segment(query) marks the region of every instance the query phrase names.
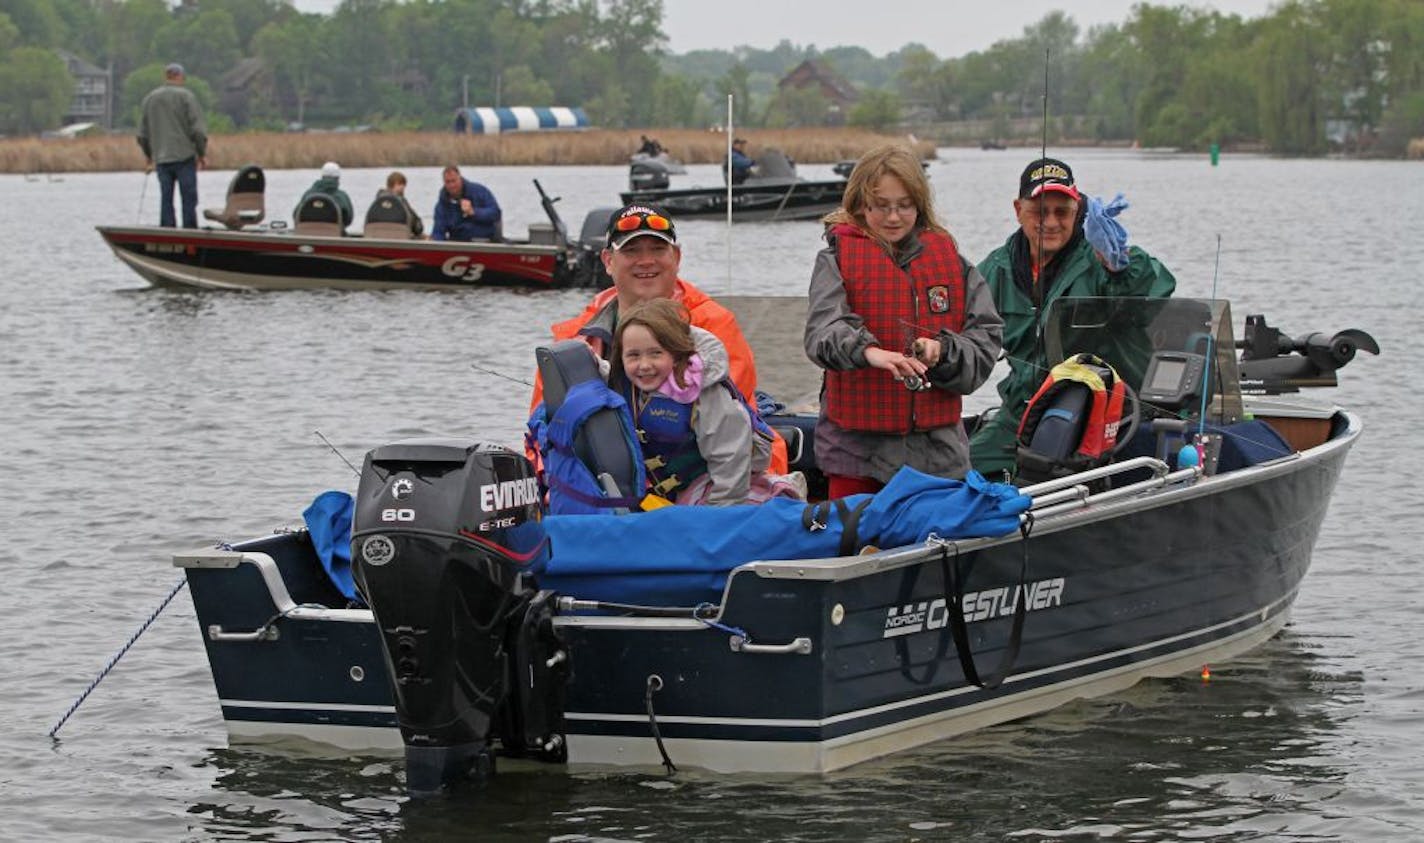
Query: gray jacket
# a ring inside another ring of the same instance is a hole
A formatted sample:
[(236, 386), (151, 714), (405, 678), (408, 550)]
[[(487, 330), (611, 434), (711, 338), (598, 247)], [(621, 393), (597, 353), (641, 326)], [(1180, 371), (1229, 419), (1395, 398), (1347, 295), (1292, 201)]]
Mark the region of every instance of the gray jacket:
[(146, 158), (157, 165), (184, 161), (188, 159), (205, 157), (207, 140), (204, 118), (195, 95), (188, 88), (175, 84), (165, 84), (148, 93), (142, 102), (137, 140)]
[[(848, 431), (828, 419), (823, 408), (815, 430), (815, 455), (818, 468), (825, 473), (853, 477), (869, 477), (884, 483), (903, 465), (938, 476), (963, 477), (970, 467), (967, 440), (961, 424), (903, 435)], [(834, 244), (818, 252), (809, 289), (809, 306), (803, 346), (809, 358), (824, 369), (843, 370), (867, 367), (865, 351), (871, 345), (898, 350), (898, 342), (882, 342), (867, 330), (861, 317), (850, 310)], [(941, 361), (927, 373), (932, 387), (963, 395), (973, 392), (990, 377), (1001, 347), (1003, 325), (985, 281), (976, 268), (961, 257), (966, 294), (964, 326), (960, 332), (940, 331), (936, 337), (943, 349)], [(900, 267), (908, 267), (923, 251), (917, 239), (905, 242), (896, 257)]]
[(711, 505), (733, 505), (746, 503), (750, 489), (750, 479), (753, 472), (765, 471), (770, 463), (771, 441), (752, 430), (747, 406), (718, 382), (730, 379), (730, 363), (724, 344), (708, 331), (693, 326), (692, 331), (697, 351), (703, 362), (702, 390), (697, 400), (692, 424), (699, 450), (707, 464), (712, 487), (707, 503)]

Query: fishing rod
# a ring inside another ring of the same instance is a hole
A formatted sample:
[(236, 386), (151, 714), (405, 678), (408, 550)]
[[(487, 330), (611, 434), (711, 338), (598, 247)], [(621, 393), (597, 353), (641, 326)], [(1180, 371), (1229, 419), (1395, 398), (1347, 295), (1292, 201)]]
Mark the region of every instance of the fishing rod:
[(526, 380), (519, 378), (491, 369), (485, 367), (471, 361), (470, 366), (477, 371), (532, 388), (534, 384)]
[(146, 191), (148, 180), (149, 170), (146, 166), (143, 172), (143, 178), (140, 197), (138, 205), (138, 209), (136, 215), (136, 224), (141, 224), (143, 209), (146, 195)]
[[(1209, 325), (1206, 334), (1206, 347), (1203, 363), (1201, 398), (1197, 430), (1194, 443), (1184, 444), (1178, 455), (1178, 466), (1184, 466), (1184, 456), (1188, 457), (1186, 464), (1203, 464), (1206, 460), (1206, 425), (1208, 396), (1212, 393), (1211, 378), (1215, 336), (1214, 328)], [(1218, 232), (1214, 262), (1211, 304), (1213, 311), (1217, 300), (1222, 237)]]
[[(1049, 85), (1049, 68), (1051, 48), (1045, 47), (1044, 73), (1042, 102), (1040, 169), (1045, 166), (1047, 133)], [(1033, 282), (1036, 290), (1040, 284), (1046, 264), (1042, 251), (1044, 222), (1043, 218), (1043, 192), (1041, 188), (1038, 197), (1038, 225), (1036, 234), (1037, 244), (1033, 270)]]
[(358, 478), (362, 475), (360, 472), (349, 459), (347, 459), (318, 429), (313, 431), (316, 436), (352, 470)]

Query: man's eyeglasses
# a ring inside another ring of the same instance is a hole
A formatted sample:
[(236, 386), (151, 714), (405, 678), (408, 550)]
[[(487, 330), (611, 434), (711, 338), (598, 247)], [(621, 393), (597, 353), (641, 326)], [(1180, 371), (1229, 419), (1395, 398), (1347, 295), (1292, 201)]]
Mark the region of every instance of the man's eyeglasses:
[(1073, 219), (1077, 213), (1076, 204), (1072, 203), (1050, 206), (1036, 199), (1021, 200), (1021, 206), (1026, 214), (1031, 217), (1045, 219), (1055, 219), (1061, 222), (1067, 222)]
[(662, 216), (657, 214), (631, 214), (616, 220), (615, 229), (619, 232), (629, 232), (645, 228), (657, 231), (671, 231), (673, 222)]
[(876, 214), (883, 217), (888, 216), (893, 212), (902, 218), (917, 215), (917, 208), (913, 201), (903, 201), (891, 204), (887, 203), (872, 203), (867, 206), (867, 212)]

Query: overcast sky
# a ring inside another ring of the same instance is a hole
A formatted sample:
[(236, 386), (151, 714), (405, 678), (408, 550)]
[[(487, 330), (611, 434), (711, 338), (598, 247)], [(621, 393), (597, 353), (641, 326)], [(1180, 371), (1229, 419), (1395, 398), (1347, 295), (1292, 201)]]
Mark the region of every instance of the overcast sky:
[[(1124, 22), (1136, 0), (893, 0), (882, 7), (870, 0), (664, 0), (664, 30), (675, 54), (697, 49), (728, 49), (741, 45), (768, 48), (785, 39), (802, 46), (813, 45), (820, 49), (846, 45), (862, 46), (879, 57), (912, 41), (922, 43), (943, 59), (990, 47), (996, 41), (1021, 36), (1023, 29), (1056, 9), (1066, 9), (1084, 32), (1093, 25)], [(1183, 5), (1253, 18), (1267, 13), (1280, 0), (1153, 0), (1152, 5)], [(339, 0), (293, 0), (302, 11), (331, 12)]]

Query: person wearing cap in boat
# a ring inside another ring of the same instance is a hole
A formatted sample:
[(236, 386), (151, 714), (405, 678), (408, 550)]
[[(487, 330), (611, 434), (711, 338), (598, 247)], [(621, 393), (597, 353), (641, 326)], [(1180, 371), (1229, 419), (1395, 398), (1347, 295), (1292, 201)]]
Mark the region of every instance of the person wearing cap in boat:
[(308, 197), (317, 194), (324, 194), (331, 197), (339, 209), (343, 231), (350, 226), (354, 218), (353, 206), (347, 193), (339, 187), (341, 170), (337, 163), (329, 161), (322, 165), (319, 178), (303, 194), (294, 210), (294, 217)]
[(160, 189), (160, 226), (175, 227), (173, 198), (175, 183), (180, 194), (182, 227), (197, 228), (197, 170), (206, 166), (207, 139), (204, 118), (196, 96), (185, 85), (185, 72), (181, 64), (171, 63), (164, 68), (164, 84), (148, 93), (142, 101), (140, 123), (136, 137), (145, 157), (147, 170), (156, 168)]
[(492, 192), (483, 185), (464, 178), (455, 165), (445, 166), (442, 172), (442, 185), (434, 211), (431, 230), (431, 239), (437, 241), (497, 241), (501, 239), (502, 211)]
[(735, 138), (732, 143), (729, 164), (730, 180), (732, 184), (739, 184), (744, 182), (751, 173), (756, 164), (755, 160), (746, 154), (747, 141), (743, 138)]
[(1046, 158), (1031, 161), (1022, 173), (1013, 207), (1020, 228), (978, 265), (1004, 321), (1003, 347), (1011, 371), (997, 386), (1001, 402), (998, 412), (986, 417), (970, 441), (973, 467), (993, 480), (1014, 469), (1018, 426), (1027, 404), (1050, 370), (1039, 336), (1051, 302), (1064, 297), (1170, 297), (1177, 282), (1170, 271), (1141, 248), (1127, 245), (1127, 234), (1115, 217), (1128, 206), (1120, 195), (1107, 203), (1081, 193), (1070, 166), (1061, 160)]
[(967, 436), (961, 423), (961, 400), (989, 379), (1000, 350), (1001, 323), (982, 278), (935, 215), (933, 196), (918, 155), (905, 146), (890, 144), (869, 151), (856, 164), (847, 180), (841, 207), (824, 218), (827, 246), (818, 253), (811, 277), (804, 348), (809, 359), (825, 370), (815, 437), (816, 464), (828, 477), (830, 498), (879, 491), (903, 465), (936, 476), (963, 478), (970, 468)]
[[(673, 220), (667, 212), (654, 204), (632, 203), (611, 214), (600, 258), (614, 285), (598, 293), (579, 315), (550, 326), (555, 340), (583, 338), (601, 359), (608, 360), (620, 314), (643, 302), (663, 298), (681, 303), (688, 312), (690, 324), (717, 336), (727, 350), (730, 377), (745, 400), (754, 408), (757, 377), (752, 350), (732, 312), (694, 285), (678, 276), (682, 252)], [(787, 472), (786, 442), (776, 435), (770, 470), (781, 475)], [(531, 410), (543, 401), (542, 381), (536, 372)], [(623, 376), (618, 366), (613, 366), (609, 384), (619, 390)]]

